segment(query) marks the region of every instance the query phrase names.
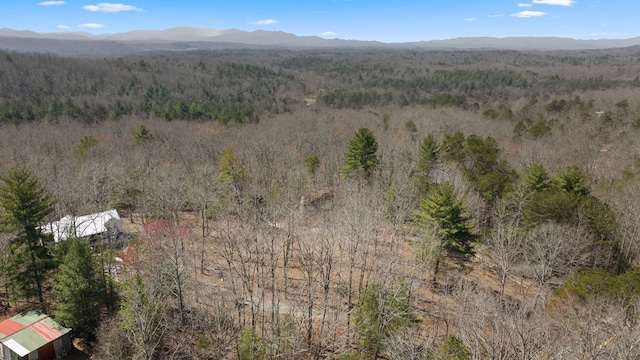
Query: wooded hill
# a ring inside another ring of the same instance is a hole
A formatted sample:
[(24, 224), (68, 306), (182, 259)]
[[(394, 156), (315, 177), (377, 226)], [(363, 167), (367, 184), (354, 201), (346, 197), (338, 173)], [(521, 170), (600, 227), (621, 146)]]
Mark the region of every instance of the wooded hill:
[(102, 271), (121, 247), (94, 246), (95, 271), (84, 271), (111, 302), (92, 300), (82, 305), (100, 310), (101, 324), (80, 321), (81, 334), (95, 343), (96, 358), (308, 359), (439, 359), (636, 358), (639, 354), (637, 262), (640, 221), (639, 197), (640, 63), (637, 51), (633, 50), (541, 52), (487, 51), (328, 50), (298, 51), (254, 50), (172, 53), (93, 60), (0, 52), (0, 156), (3, 264), (7, 311), (45, 304), (63, 317), (71, 298), (57, 285), (75, 277), (72, 264), (88, 253), (79, 246), (50, 245), (42, 299), (15, 286), (20, 262), (13, 257), (26, 237), (11, 220), (3, 194), (12, 194), (15, 176), (32, 176), (55, 201), (41, 222), (117, 208), (127, 219), (127, 228), (137, 235), (126, 253), (134, 274), (112, 283)]

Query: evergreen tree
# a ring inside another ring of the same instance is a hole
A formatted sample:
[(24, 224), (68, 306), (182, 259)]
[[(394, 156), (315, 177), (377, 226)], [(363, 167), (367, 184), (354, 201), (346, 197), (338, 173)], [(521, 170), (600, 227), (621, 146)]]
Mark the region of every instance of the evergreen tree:
[(311, 175), (315, 175), (320, 165), (320, 161), (319, 156), (315, 153), (310, 153), (306, 155), (304, 160), (307, 170)]
[(577, 166), (569, 166), (559, 170), (551, 179), (541, 165), (533, 165), (526, 176), (525, 184), (529, 190), (533, 191), (526, 204), (524, 221), (527, 226), (534, 226), (550, 221), (561, 223), (570, 223), (577, 224), (585, 220), (590, 229), (600, 240), (611, 239), (616, 225), (615, 216), (607, 206), (591, 195), (586, 176), (582, 172)]
[(216, 181), (221, 185), (232, 187), (235, 197), (239, 200), (240, 196), (241, 198), (245, 178), (247, 174), (245, 166), (241, 158), (234, 153), (230, 148), (222, 153), (218, 162), (217, 166)]
[(240, 182), (245, 178), (246, 170), (242, 160), (230, 149), (223, 152), (220, 157), (217, 167), (217, 172), (216, 179), (219, 184), (230, 184), (234, 185)]
[(453, 186), (449, 183), (444, 183), (431, 187), (426, 196), (421, 200), (418, 220), (426, 229), (434, 234), (438, 242), (433, 248), (435, 259), (433, 274), (433, 281), (435, 284), (438, 274), (443, 250), (466, 254), (473, 253), (470, 244), (473, 237), (470, 231), (472, 227), (468, 220), (463, 214), (465, 210), (462, 200), (458, 200)]
[(242, 331), (238, 339), (237, 347), (238, 359), (241, 360), (261, 360), (267, 358), (267, 346), (264, 340), (256, 335), (254, 331), (249, 328), (245, 327)]
[(467, 137), (463, 150), (464, 158), (463, 170), (467, 178), (487, 201), (492, 201), (506, 193), (510, 187), (511, 183), (515, 180), (516, 176), (515, 172), (511, 169), (506, 161), (499, 159), (500, 155), (500, 150), (495, 139), (488, 137), (484, 139), (477, 135), (471, 135)]
[(466, 139), (463, 150), (465, 162), (465, 167), (471, 178), (487, 173), (492, 170), (495, 165), (498, 161), (500, 150), (496, 140), (491, 137), (484, 139), (480, 136), (471, 133)]
[(468, 219), (463, 214), (465, 210), (462, 200), (457, 199), (457, 195), (453, 186), (449, 183), (443, 183), (432, 187), (425, 198), (421, 200), (419, 217), (422, 223), (433, 228), (436, 234), (442, 241), (446, 249), (461, 252), (469, 252), (469, 242), (474, 238), (470, 231), (472, 227)]
[(145, 143), (153, 139), (153, 135), (149, 129), (143, 124), (141, 124), (137, 129), (134, 134), (134, 144), (137, 144), (136, 145)]
[(372, 172), (378, 164), (378, 159), (376, 155), (378, 145), (374, 135), (368, 128), (360, 128), (354, 135), (347, 148), (344, 159), (345, 164), (342, 168), (343, 174), (347, 177), (351, 177), (356, 173), (362, 175), (364, 179), (368, 180), (370, 177)]
[(460, 162), (464, 159), (464, 155), (465, 135), (461, 131), (457, 131), (452, 134), (448, 133), (443, 136), (442, 143), (442, 148), (444, 155), (445, 160), (451, 161)]
[(43, 234), (41, 228), (47, 216), (52, 212), (55, 201), (52, 195), (48, 194), (42, 182), (28, 170), (24, 168), (15, 168), (8, 171), (4, 176), (0, 177), (0, 206), (3, 210), (0, 214), (0, 229), (13, 233), (14, 236), (10, 243), (11, 257), (5, 268), (8, 280), (8, 288), (12, 291), (11, 295), (15, 299), (31, 300), (37, 297), (42, 310), (46, 312), (46, 304), (44, 298), (45, 289), (44, 284), (48, 277), (50, 271), (55, 264), (49, 250), (48, 246), (52, 239), (50, 235)]
[(435, 350), (430, 359), (435, 360), (467, 360), (473, 358), (473, 353), (465, 347), (461, 339), (460, 339), (454, 335), (449, 335), (443, 344), (437, 348)]
[(384, 350), (386, 341), (394, 334), (401, 329), (412, 324), (416, 321), (415, 317), (410, 306), (408, 291), (405, 286), (400, 286), (395, 289), (384, 289), (377, 284), (370, 284), (367, 288), (363, 296), (361, 304), (354, 311), (354, 319), (360, 340), (360, 347), (372, 359), (377, 359), (380, 352)]
[(93, 136), (87, 135), (82, 138), (79, 145), (76, 149), (76, 157), (79, 162), (85, 159), (85, 158), (94, 147), (98, 145), (99, 140)]
[(533, 164), (529, 169), (524, 180), (527, 190), (534, 192), (540, 192), (548, 189), (553, 185), (546, 170), (543, 165), (539, 164)]
[(87, 242), (80, 239), (70, 239), (65, 241), (69, 246), (66, 254), (55, 278), (54, 292), (57, 302), (54, 312), (55, 319), (66, 326), (73, 328), (76, 334), (82, 337), (93, 337), (100, 321), (101, 304), (100, 299), (100, 282), (96, 275), (95, 268), (90, 248)]
[(417, 182), (417, 189), (419, 194), (423, 194), (427, 192), (429, 185), (429, 176), (438, 158), (440, 146), (431, 133), (426, 136), (423, 138), (419, 146), (416, 170)]
[(586, 177), (584, 174), (577, 166), (573, 165), (559, 170), (556, 174), (554, 178), (555, 184), (560, 190), (565, 191), (571, 193), (575, 193), (579, 195), (588, 195), (590, 192), (589, 185)]

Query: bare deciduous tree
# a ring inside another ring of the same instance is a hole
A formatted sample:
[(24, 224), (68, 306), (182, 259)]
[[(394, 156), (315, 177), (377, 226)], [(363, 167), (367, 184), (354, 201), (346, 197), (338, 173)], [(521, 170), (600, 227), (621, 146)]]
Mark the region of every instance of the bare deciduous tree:
[(535, 279), (542, 285), (546, 283), (555, 276), (560, 276), (568, 274), (575, 270), (590, 264), (591, 255), (585, 245), (585, 240), (588, 239), (588, 235), (581, 226), (564, 225), (552, 223), (544, 223), (529, 231), (526, 241), (525, 258)]
[(488, 238), (492, 257), (496, 264), (496, 271), (499, 278), (501, 287), (500, 294), (504, 295), (506, 281), (513, 271), (514, 266), (522, 259), (524, 248), (524, 230), (520, 228), (520, 221), (522, 214), (523, 201), (519, 201), (523, 198), (516, 193), (511, 199), (512, 201), (506, 202), (499, 204), (495, 211), (493, 218), (493, 229)]

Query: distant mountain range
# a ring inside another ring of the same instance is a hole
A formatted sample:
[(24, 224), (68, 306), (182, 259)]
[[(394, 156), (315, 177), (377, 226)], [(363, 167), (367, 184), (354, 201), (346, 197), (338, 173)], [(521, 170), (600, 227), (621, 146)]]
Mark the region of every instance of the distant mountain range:
[(236, 29), (224, 30), (208, 28), (177, 27), (163, 30), (140, 30), (122, 33), (93, 35), (85, 32), (68, 32), (38, 33), (30, 31), (22, 31), (5, 28), (0, 28), (0, 49), (12, 51), (25, 52), (50, 53), (63, 56), (86, 57), (120, 56), (153, 51), (181, 51), (248, 48), (257, 49), (282, 48), (286, 49), (361, 48), (412, 49), (419, 50), (460, 50), (483, 49), (508, 50), (580, 50), (622, 48), (640, 45), (640, 37), (625, 39), (583, 40), (555, 37), (509, 37), (503, 38), (481, 37), (473, 37), (402, 43), (387, 43), (372, 41), (329, 39), (313, 36), (299, 36), (285, 32), (260, 30), (251, 32)]

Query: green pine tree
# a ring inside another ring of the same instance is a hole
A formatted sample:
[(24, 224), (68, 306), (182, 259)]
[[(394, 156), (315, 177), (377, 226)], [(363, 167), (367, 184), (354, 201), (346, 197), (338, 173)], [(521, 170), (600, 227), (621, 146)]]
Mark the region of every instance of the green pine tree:
[(385, 347), (385, 342), (394, 334), (403, 328), (416, 322), (416, 319), (411, 308), (409, 298), (408, 292), (405, 286), (400, 286), (394, 289), (385, 289), (375, 283), (368, 286), (363, 296), (361, 304), (354, 311), (354, 320), (357, 331), (359, 335), (359, 348), (366, 353), (367, 357), (373, 359), (377, 359), (379, 354)]
[(100, 297), (102, 293), (100, 289), (100, 281), (97, 277), (89, 243), (81, 239), (70, 239), (65, 241), (68, 245), (68, 250), (57, 273), (53, 290), (57, 302), (54, 312), (55, 320), (73, 329), (79, 337), (92, 338), (100, 322), (101, 304)]
[(228, 149), (222, 153), (218, 162), (217, 166), (216, 181), (221, 185), (228, 186), (233, 190), (234, 196), (239, 200), (240, 196), (241, 198), (244, 182), (247, 175), (246, 167), (241, 158), (230, 149)]
[(586, 177), (582, 171), (577, 167), (578, 166), (573, 165), (559, 170), (555, 175), (554, 180), (556, 185), (560, 190), (565, 191), (571, 193), (575, 193), (579, 195), (588, 195), (590, 192), (588, 181)]
[(22, 299), (27, 300), (38, 299), (41, 309), (45, 312), (47, 307), (44, 299), (45, 283), (55, 265), (48, 247), (52, 240), (51, 236), (43, 233), (40, 227), (44, 224), (46, 218), (52, 212), (55, 201), (52, 195), (48, 194), (42, 182), (28, 170), (24, 168), (15, 168), (10, 170), (0, 178), (0, 206), (3, 210), (0, 214), (0, 229), (15, 234), (10, 243), (11, 257), (5, 268), (8, 280), (8, 287), (11, 291), (11, 297), (15, 300)]
[(467, 178), (478, 192), (482, 195), (485, 200), (492, 202), (503, 195), (508, 192), (512, 184), (516, 177), (516, 173), (512, 170), (506, 161), (500, 159), (500, 149), (495, 139), (491, 137), (483, 138), (477, 135), (472, 134), (467, 137), (463, 151), (463, 171)]
[(76, 150), (76, 157), (79, 162), (85, 159), (85, 158), (94, 147), (98, 145), (99, 140), (93, 136), (87, 135), (82, 138)]
[(134, 134), (134, 144), (138, 145), (141, 144), (145, 143), (153, 139), (153, 135), (151, 131), (143, 124), (141, 124), (136, 130)]
[(440, 146), (432, 134), (428, 134), (420, 143), (418, 151), (418, 157), (416, 169), (417, 183), (417, 189), (419, 194), (425, 194), (428, 190), (430, 182), (429, 177), (434, 166), (438, 158)]
[(473, 353), (468, 349), (464, 345), (461, 339), (460, 339), (454, 335), (449, 335), (445, 341), (442, 345), (436, 348), (430, 359), (435, 360), (467, 360), (473, 358)]
[(461, 131), (457, 131), (454, 133), (450, 133), (444, 134), (441, 147), (444, 154), (444, 159), (449, 161), (460, 162), (464, 159), (464, 155), (465, 135)]
[(524, 180), (526, 188), (530, 191), (535, 192), (540, 192), (544, 191), (548, 189), (553, 185), (546, 170), (543, 165), (539, 164), (533, 164), (529, 169)]
[(261, 360), (267, 358), (267, 346), (264, 340), (256, 335), (254, 331), (249, 328), (245, 327), (242, 331), (238, 339), (237, 347), (238, 357), (239, 360)]
[(315, 153), (310, 153), (305, 156), (304, 162), (305, 161), (306, 168), (310, 175), (315, 175), (320, 165), (320, 160), (319, 156)]
[(356, 174), (360, 175), (366, 180), (370, 179), (372, 172), (378, 165), (378, 159), (376, 155), (378, 145), (374, 135), (368, 128), (361, 128), (356, 132), (348, 145), (344, 158), (345, 165), (342, 168), (342, 172), (345, 177), (350, 177)]
[(437, 236), (442, 240), (445, 247), (449, 250), (461, 252), (469, 252), (469, 242), (474, 238), (470, 231), (472, 227), (468, 218), (464, 216), (465, 207), (462, 201), (458, 199), (454, 187), (449, 183), (443, 183), (432, 187), (425, 198), (421, 200), (419, 217), (423, 224), (427, 225), (433, 228)]
[(421, 201), (418, 219), (425, 227), (433, 232), (437, 238), (438, 244), (434, 249), (435, 261), (433, 275), (433, 282), (435, 282), (439, 271), (441, 257), (444, 250), (464, 254), (468, 254), (472, 253), (470, 241), (474, 238), (470, 231), (472, 227), (468, 218), (464, 216), (465, 207), (462, 201), (458, 199), (454, 187), (449, 183), (444, 183), (431, 187), (426, 196)]

